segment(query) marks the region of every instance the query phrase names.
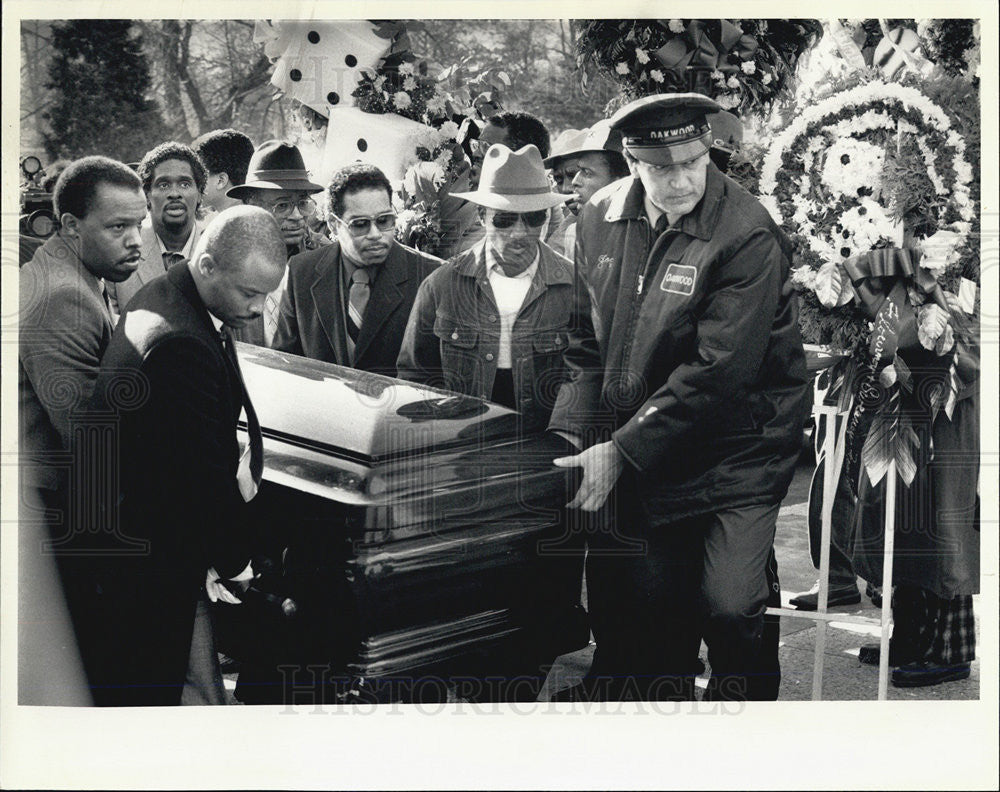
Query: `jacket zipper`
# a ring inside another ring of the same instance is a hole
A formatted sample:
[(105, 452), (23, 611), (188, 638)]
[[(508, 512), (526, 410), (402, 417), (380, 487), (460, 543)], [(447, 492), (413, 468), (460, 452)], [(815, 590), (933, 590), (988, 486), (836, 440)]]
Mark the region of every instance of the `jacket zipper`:
[(631, 302), (628, 331), (625, 337), (625, 344), (622, 357), (621, 369), (623, 373), (627, 371), (631, 353), (634, 332), (642, 302), (642, 295), (649, 255), (651, 249), (650, 240), (650, 228), (647, 218), (640, 218), (644, 228), (646, 243), (646, 260), (640, 270)]

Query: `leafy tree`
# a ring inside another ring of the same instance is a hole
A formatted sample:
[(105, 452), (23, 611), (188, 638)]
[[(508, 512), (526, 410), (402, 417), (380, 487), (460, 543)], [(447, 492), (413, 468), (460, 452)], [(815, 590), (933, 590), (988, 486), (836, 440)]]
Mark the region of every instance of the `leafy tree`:
[(275, 90), (269, 83), (272, 67), (261, 45), (253, 40), (254, 22), (247, 20), (144, 20), (137, 23), (143, 32), (146, 54), (149, 59), (153, 90), (167, 114), (165, 120), (175, 140), (189, 140), (213, 129), (235, 126), (260, 140), (280, 134), (280, 118), (277, 130), (271, 112), (275, 103)]
[(148, 67), (142, 52), (142, 41), (129, 20), (75, 20), (52, 24), (53, 57), (49, 67), (49, 81), (45, 86), (53, 91), (53, 102), (44, 115), (50, 130), (44, 133), (46, 150), (51, 157), (76, 157), (93, 154), (103, 154), (128, 162), (140, 159), (144, 153), (167, 138), (155, 102), (147, 98), (150, 87)]
[(510, 81), (504, 84), (502, 102), (505, 109), (532, 112), (544, 122), (553, 136), (563, 129), (587, 127), (604, 116), (603, 108), (618, 91), (617, 85), (595, 73), (585, 86), (582, 79), (584, 72), (578, 69), (576, 54), (579, 20), (511, 19), (507, 20), (425, 20), (419, 33), (413, 37), (413, 49), (419, 55), (428, 57), (446, 66), (456, 66), (465, 73), (455, 75), (455, 82), (462, 82), (479, 73), (504, 73)]

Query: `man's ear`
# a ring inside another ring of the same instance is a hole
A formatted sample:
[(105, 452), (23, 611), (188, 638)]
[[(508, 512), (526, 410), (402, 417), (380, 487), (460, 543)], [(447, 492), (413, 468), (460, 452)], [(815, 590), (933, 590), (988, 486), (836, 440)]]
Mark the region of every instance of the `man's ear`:
[(195, 264), (200, 274), (204, 277), (210, 277), (216, 271), (218, 266), (210, 252), (204, 251), (197, 257)]
[(60, 229), (64, 235), (77, 240), (80, 236), (79, 224), (80, 220), (76, 216), (68, 212), (64, 212), (59, 219)]

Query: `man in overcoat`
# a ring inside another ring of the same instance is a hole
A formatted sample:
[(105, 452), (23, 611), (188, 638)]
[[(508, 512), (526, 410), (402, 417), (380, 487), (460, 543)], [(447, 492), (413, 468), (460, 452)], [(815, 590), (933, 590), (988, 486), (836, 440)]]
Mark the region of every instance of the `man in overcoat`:
[(631, 102), (612, 118), (612, 128), (621, 129), (633, 177), (604, 187), (580, 213), (576, 251), (577, 301), (566, 359), (571, 379), (559, 392), (550, 427), (577, 441), (582, 453), (555, 461), (558, 466), (582, 466), (582, 484), (570, 507), (596, 512), (609, 500), (607, 530), (588, 538), (588, 598), (597, 647), (588, 692), (596, 697), (653, 699), (692, 698), (699, 635), (705, 635), (713, 676), (707, 693), (711, 698), (747, 699), (749, 677), (758, 672), (768, 586), (766, 573), (779, 505), (791, 481), (801, 442), (808, 390), (795, 301), (783, 287), (790, 267), (785, 240), (762, 206), (708, 161), (712, 138), (706, 115), (719, 107), (701, 94), (665, 94)]
[[(55, 185), (53, 200), (60, 227), (20, 270), (19, 307), (18, 401), (20, 467), (19, 586), (19, 683), (21, 704), (85, 703), (89, 700), (67, 615), (80, 605), (71, 554), (77, 523), (69, 517), (74, 477), (69, 461), (81, 414), (91, 396), (101, 361), (111, 339), (114, 325), (104, 288), (132, 276), (140, 260), (140, 225), (147, 211), (139, 177), (123, 163), (96, 155), (70, 162)], [(59, 576), (52, 558), (60, 561)]]
[[(132, 300), (116, 328), (95, 386), (91, 420), (112, 419), (112, 454), (92, 471), (108, 521), (99, 535), (107, 542), (90, 566), (94, 595), (86, 625), (85, 654), (96, 702), (103, 705), (144, 705), (224, 702), (206, 599), (238, 602), (221, 581), (251, 577), (247, 502), (255, 495), (263, 466), (260, 428), (241, 377), (232, 335), (223, 327), (238, 327), (261, 315), (264, 297), (278, 286), (285, 269), (285, 248), (276, 220), (263, 208), (239, 206), (222, 211), (205, 230), (191, 259), (148, 283)], [(246, 416), (249, 443), (241, 456), (236, 426), (242, 411)]]

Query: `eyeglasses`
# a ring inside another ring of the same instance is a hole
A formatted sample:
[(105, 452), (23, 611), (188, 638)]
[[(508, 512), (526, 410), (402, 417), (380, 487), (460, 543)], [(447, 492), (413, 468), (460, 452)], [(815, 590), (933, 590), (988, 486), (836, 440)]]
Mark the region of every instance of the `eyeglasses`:
[(396, 224), (397, 216), (395, 212), (387, 212), (373, 217), (355, 217), (350, 220), (346, 220), (334, 214), (333, 216), (346, 225), (349, 231), (352, 236), (363, 236), (369, 234), (373, 222), (378, 232), (385, 232), (394, 228)]
[(310, 198), (303, 198), (296, 202), (284, 200), (280, 200), (269, 207), (272, 214), (278, 219), (284, 219), (290, 216), (296, 208), (303, 217), (311, 217), (317, 210), (317, 204)]
[(548, 210), (539, 210), (537, 211), (524, 213), (506, 212), (497, 212), (491, 217), (491, 222), (494, 227), (500, 229), (508, 229), (515, 225), (515, 224), (520, 217), (528, 227), (537, 228), (543, 225), (548, 216)]

